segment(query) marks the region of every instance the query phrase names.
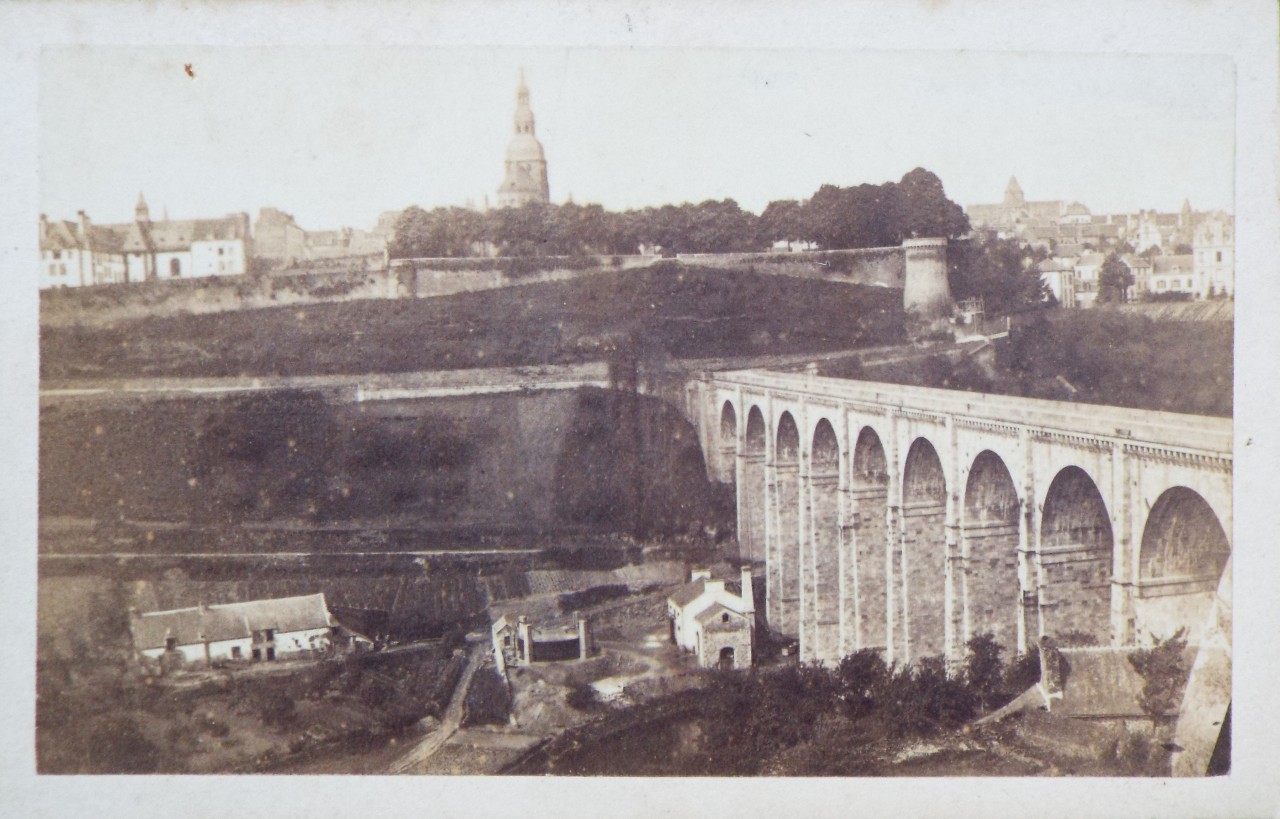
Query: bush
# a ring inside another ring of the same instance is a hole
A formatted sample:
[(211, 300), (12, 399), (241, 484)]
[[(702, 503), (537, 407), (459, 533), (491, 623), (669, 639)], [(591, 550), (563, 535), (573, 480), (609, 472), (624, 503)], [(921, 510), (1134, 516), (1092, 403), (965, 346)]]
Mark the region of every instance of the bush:
[(592, 711), (598, 709), (601, 704), (596, 689), (588, 683), (580, 682), (574, 684), (570, 687), (565, 699), (567, 705), (578, 711)]
[(930, 736), (941, 730), (957, 728), (976, 714), (976, 696), (963, 680), (948, 676), (944, 659), (938, 656), (924, 658), (894, 675), (890, 683), (883, 713), (889, 724), (896, 726), (899, 736)]
[(257, 708), (257, 716), (263, 724), (275, 728), (282, 728), (291, 724), (296, 719), (296, 711), (294, 701), (282, 692), (272, 692), (263, 696)]
[(87, 754), (83, 772), (100, 774), (117, 773), (141, 774), (154, 772), (159, 769), (162, 757), (159, 749), (147, 739), (134, 719), (126, 716), (110, 715), (100, 719), (91, 730), (85, 750)]
[(1180, 707), (1189, 672), (1183, 656), (1187, 645), (1184, 628), (1180, 628), (1177, 632), (1149, 649), (1140, 649), (1129, 654), (1129, 661), (1144, 682), (1140, 697), (1140, 705), (1146, 713), (1154, 717), (1175, 713)]
[(891, 675), (879, 652), (871, 649), (863, 649), (842, 659), (835, 669), (835, 674), (841, 687), (840, 699), (844, 703), (846, 715), (855, 720), (872, 712), (877, 702), (885, 693)]
[(991, 632), (985, 632), (969, 640), (967, 644), (968, 652), (964, 674), (964, 678), (972, 690), (977, 707), (983, 711), (999, 707), (1007, 702), (1004, 674), (1004, 666), (1000, 658), (1002, 647), (996, 642)]
[(585, 590), (563, 594), (558, 599), (558, 608), (563, 613), (585, 609), (607, 601), (626, 597), (629, 593), (628, 587), (624, 584), (611, 584), (602, 586), (593, 587)]
[(482, 669), (475, 674), (466, 695), (463, 722), (463, 726), (484, 725), (504, 725), (508, 724), (511, 702), (510, 693), (504, 677), (494, 669)]

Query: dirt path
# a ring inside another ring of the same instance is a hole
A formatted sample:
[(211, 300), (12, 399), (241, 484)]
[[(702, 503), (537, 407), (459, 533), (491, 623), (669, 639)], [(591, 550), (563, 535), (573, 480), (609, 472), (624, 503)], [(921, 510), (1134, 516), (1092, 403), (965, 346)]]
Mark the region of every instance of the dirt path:
[(466, 665), (455, 689), (438, 728), (430, 734), (391, 765), (390, 773), (399, 774), (420, 772), (420, 768), (448, 741), (459, 728), (463, 713), (463, 707), (467, 690), (476, 671), (484, 660), (488, 646), (483, 642), (476, 642), (470, 646)]

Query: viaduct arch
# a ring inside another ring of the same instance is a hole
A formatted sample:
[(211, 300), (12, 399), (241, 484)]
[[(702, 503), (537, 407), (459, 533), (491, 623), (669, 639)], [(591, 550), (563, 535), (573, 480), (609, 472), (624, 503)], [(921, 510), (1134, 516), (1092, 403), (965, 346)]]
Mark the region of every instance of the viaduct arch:
[(799, 640), (802, 660), (830, 662), (861, 648), (878, 649), (892, 663), (931, 655), (962, 658), (967, 640), (988, 630), (1009, 651), (1024, 651), (1044, 634), (1075, 645), (1141, 646), (1184, 627), (1195, 644), (1231, 553), (1231, 419), (1175, 414), (757, 371), (701, 375), (685, 384), (685, 409), (700, 433), (713, 477), (736, 485), (740, 557), (765, 564), (768, 627)]

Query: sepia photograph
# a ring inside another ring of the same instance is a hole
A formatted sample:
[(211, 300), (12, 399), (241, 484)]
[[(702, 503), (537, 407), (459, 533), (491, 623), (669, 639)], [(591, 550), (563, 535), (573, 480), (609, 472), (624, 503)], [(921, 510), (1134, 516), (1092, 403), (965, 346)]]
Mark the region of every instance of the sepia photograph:
[[(40, 783), (184, 782), (365, 783), (536, 782), (554, 793), (586, 778), (631, 783), (833, 780), (853, 789), (902, 780), (1240, 782), (1233, 730), (1233, 583), (1256, 564), (1232, 565), (1236, 532), (1264, 550), (1270, 539), (1233, 523), (1242, 359), (1235, 319), (1267, 299), (1275, 262), (1237, 249), (1237, 235), (1275, 214), (1241, 210), (1242, 89), (1257, 72), (1221, 48), (1105, 50), (1085, 41), (1050, 50), (846, 42), (815, 49), (670, 36), (660, 43), (542, 36), (328, 41), (295, 39), (57, 37), (30, 51), (34, 195), (7, 278), (32, 306), (33, 454), (30, 558), (31, 723), (17, 725)], [(657, 11), (618, 8), (619, 32), (652, 23)], [(229, 806), (207, 804), (177, 815), (223, 815)], [(254, 816), (296, 813), (260, 803)]]

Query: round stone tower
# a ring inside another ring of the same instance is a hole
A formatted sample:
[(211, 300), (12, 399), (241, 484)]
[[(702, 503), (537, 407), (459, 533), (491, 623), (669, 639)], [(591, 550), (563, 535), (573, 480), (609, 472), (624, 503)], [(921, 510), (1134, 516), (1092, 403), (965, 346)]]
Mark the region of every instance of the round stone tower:
[(930, 321), (947, 317), (952, 313), (953, 303), (948, 281), (946, 253), (947, 241), (944, 237), (903, 240), (904, 264), (904, 309), (910, 315), (918, 319)]

